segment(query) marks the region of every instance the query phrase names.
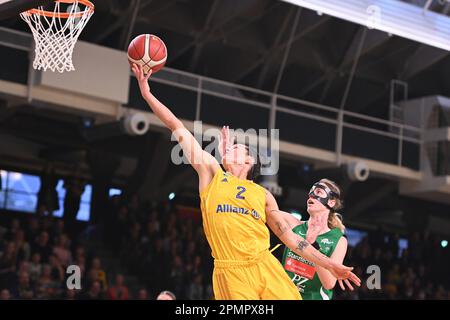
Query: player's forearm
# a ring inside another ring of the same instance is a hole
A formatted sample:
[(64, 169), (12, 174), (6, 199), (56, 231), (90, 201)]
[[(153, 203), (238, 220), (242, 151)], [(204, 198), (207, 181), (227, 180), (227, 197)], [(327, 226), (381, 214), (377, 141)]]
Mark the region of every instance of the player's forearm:
[(155, 97), (152, 93), (148, 92), (148, 93), (142, 95), (156, 116), (163, 122), (166, 127), (172, 131), (179, 129), (184, 127), (183, 123), (171, 112), (169, 108), (168, 108)]
[(316, 266), (316, 271), (322, 285), (325, 289), (330, 290), (334, 288), (337, 280), (328, 270), (322, 267), (318, 266)]
[(326, 256), (321, 253), (312, 246), (303, 238), (290, 231), (281, 239), (285, 244), (287, 246), (293, 251), (307, 260), (319, 266), (323, 267), (327, 269), (331, 267), (331, 260)]
[(301, 224), (302, 224), (302, 222), (291, 214), (287, 212), (280, 210), (278, 210), (280, 217), (282, 217), (291, 230), (292, 229), (297, 226)]

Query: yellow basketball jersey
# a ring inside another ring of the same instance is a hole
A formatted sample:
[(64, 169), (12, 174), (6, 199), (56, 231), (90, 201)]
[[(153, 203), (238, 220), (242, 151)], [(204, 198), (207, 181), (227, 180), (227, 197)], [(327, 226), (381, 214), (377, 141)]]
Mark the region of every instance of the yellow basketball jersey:
[(215, 259), (224, 260), (237, 260), (241, 261), (250, 260), (269, 248), (270, 244), (270, 232), (265, 224), (266, 220), (265, 208), (266, 200), (266, 192), (264, 188), (253, 182), (248, 180), (240, 179), (219, 169), (210, 183), (200, 194), (204, 230), (208, 241), (212, 250), (212, 254)]

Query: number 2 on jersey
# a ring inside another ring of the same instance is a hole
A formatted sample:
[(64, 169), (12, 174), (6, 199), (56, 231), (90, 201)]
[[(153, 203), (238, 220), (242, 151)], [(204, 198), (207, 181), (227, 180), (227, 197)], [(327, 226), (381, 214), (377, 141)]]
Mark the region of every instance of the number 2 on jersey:
[(238, 186), (237, 189), (240, 190), (237, 194), (236, 197), (238, 199), (245, 199), (245, 197), (240, 194), (243, 194), (246, 190), (246, 188), (241, 186)]

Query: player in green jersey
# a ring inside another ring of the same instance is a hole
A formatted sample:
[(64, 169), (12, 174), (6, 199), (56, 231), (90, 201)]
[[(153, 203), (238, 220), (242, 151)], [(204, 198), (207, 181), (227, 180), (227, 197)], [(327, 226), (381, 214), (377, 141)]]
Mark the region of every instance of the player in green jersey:
[[(307, 210), (310, 216), (309, 220), (305, 222), (300, 221), (292, 216), (289, 224), (293, 227), (292, 231), (304, 238), (322, 253), (338, 263), (342, 263), (344, 259), (347, 249), (347, 240), (344, 236), (345, 228), (342, 222), (342, 217), (336, 212), (343, 207), (340, 197), (340, 190), (336, 183), (327, 179), (322, 179), (311, 188), (307, 202)], [(282, 263), (287, 273), (297, 287), (304, 300), (329, 300), (333, 297), (333, 292), (337, 279), (329, 272), (325, 269), (310, 262), (299, 256), (286, 247), (283, 256)], [(344, 283), (353, 291), (353, 287), (347, 282)], [(341, 281), (339, 281), (341, 287), (344, 291), (345, 289)]]

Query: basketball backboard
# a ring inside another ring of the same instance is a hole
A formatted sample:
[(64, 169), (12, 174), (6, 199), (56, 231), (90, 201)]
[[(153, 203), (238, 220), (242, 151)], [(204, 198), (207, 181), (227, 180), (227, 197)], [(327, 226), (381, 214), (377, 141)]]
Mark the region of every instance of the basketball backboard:
[(21, 12), (43, 5), (53, 2), (53, 0), (0, 0), (0, 20), (10, 18), (15, 16), (19, 17), (20, 12)]

